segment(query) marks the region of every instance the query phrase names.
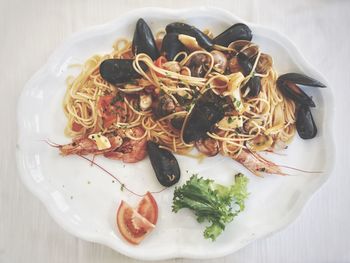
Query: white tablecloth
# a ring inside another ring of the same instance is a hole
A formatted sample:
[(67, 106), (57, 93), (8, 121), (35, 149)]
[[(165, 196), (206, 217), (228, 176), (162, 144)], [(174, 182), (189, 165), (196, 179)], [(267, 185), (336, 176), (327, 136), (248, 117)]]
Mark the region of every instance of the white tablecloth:
[[(65, 232), (50, 218), (43, 205), (29, 193), (20, 181), (15, 162), (16, 124), (16, 110), (17, 100), (25, 83), (46, 61), (49, 55), (71, 34), (92, 25), (104, 23), (117, 17), (125, 12), (139, 7), (154, 6), (173, 8), (180, 8), (203, 5), (217, 6), (231, 11), (245, 20), (268, 26), (284, 33), (298, 46), (307, 59), (323, 73), (330, 83), (335, 95), (336, 115), (334, 126), (337, 149), (337, 161), (331, 178), (306, 206), (301, 216), (288, 228), (268, 238), (256, 242), (234, 254), (208, 262), (350, 262), (350, 162), (348, 149), (349, 145), (350, 112), (348, 108), (350, 99), (350, 32), (350, 1), (342, 0), (335, 1), (327, 0), (298, 1), (265, 0), (261, 1), (235, 0), (206, 1), (170, 0), (137, 1), (117, 0), (100, 1), (86, 0), (75, 1), (35, 0), (29, 1), (9, 0), (0, 0), (0, 114), (1, 118), (0, 133), (0, 262), (62, 262), (66, 263), (109, 262), (136, 262), (106, 247), (80, 240)], [(192, 262), (192, 260), (178, 259), (170, 261), (177, 262)]]

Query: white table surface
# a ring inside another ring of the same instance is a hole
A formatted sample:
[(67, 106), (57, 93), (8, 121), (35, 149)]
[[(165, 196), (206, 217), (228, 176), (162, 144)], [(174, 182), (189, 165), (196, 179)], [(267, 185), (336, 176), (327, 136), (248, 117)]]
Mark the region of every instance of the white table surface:
[[(34, 0), (30, 1), (0, 0), (0, 127), (0, 262), (52, 262), (78, 263), (87, 262), (138, 262), (103, 246), (83, 241), (67, 233), (52, 220), (44, 207), (24, 186), (20, 181), (15, 161), (16, 127), (16, 108), (19, 95), (25, 83), (46, 61), (49, 55), (71, 34), (90, 26), (107, 22), (132, 9), (148, 6), (176, 8), (205, 5), (221, 7), (231, 11), (245, 20), (268, 26), (284, 33), (297, 45), (308, 60), (322, 72), (329, 81), (335, 94), (336, 116), (334, 125), (337, 148), (337, 161), (331, 178), (314, 196), (296, 222), (284, 230), (270, 237), (256, 242), (232, 255), (206, 262), (350, 262), (350, 182), (349, 133), (350, 111), (348, 107), (350, 99), (350, 30), (350, 1), (312, 0), (285, 1), (277, 0), (250, 1), (244, 0), (190, 1), (186, 0), (120, 1), (114, 0), (102, 1), (84, 0), (78, 1)], [(196, 260), (175, 259), (166, 262), (193, 262)]]

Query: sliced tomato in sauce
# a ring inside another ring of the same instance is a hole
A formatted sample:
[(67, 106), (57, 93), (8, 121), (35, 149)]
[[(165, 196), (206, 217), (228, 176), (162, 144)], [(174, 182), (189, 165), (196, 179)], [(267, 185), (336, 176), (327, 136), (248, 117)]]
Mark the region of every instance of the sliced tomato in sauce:
[(102, 117), (103, 123), (104, 128), (107, 128), (111, 126), (117, 118), (116, 114), (113, 111), (113, 107), (111, 104), (113, 97), (112, 95), (106, 95), (108, 96), (103, 96), (99, 97), (97, 105), (97, 108), (99, 112)]
[(129, 242), (136, 245), (138, 244), (145, 238), (146, 234), (150, 232), (156, 226), (150, 222), (129, 205), (126, 202), (122, 201), (118, 209), (117, 214), (117, 225), (120, 232), (123, 237)]
[(155, 225), (157, 223), (158, 215), (158, 206), (154, 198), (150, 192), (147, 192), (140, 202), (137, 209), (137, 212), (144, 217), (150, 222)]

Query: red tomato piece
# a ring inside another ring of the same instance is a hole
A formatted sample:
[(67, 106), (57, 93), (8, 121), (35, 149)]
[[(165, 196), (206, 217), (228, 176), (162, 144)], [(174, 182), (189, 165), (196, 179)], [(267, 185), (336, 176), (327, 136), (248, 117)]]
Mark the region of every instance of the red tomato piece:
[(104, 128), (106, 128), (110, 127), (117, 118), (116, 114), (113, 111), (113, 107), (111, 104), (113, 97), (112, 95), (106, 95), (108, 96), (103, 96), (99, 97), (97, 107), (103, 120), (103, 124)]
[(150, 192), (147, 192), (147, 193), (140, 202), (138, 206), (137, 212), (144, 217), (150, 222), (155, 225), (157, 223), (158, 215), (158, 206), (154, 198)]
[(117, 225), (122, 236), (129, 242), (136, 245), (138, 244), (145, 238), (146, 234), (150, 232), (155, 226), (154, 224), (150, 223), (147, 219), (142, 216), (134, 209), (129, 205), (126, 202), (122, 201), (118, 209), (117, 214)]
[(107, 96), (103, 96), (99, 97), (97, 105), (98, 110), (103, 120), (103, 124), (104, 128), (108, 128), (117, 120), (117, 116), (119, 116), (122, 122), (126, 121), (127, 113), (127, 112), (124, 107), (125, 106), (125, 102), (119, 101), (113, 101), (114, 96), (112, 95), (105, 95)]

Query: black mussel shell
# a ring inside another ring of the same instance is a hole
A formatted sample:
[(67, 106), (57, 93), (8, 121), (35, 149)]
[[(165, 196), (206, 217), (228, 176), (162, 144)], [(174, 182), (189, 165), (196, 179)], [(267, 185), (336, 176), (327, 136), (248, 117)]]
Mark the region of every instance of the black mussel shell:
[[(100, 65), (99, 69), (101, 77), (108, 82), (114, 85), (130, 81), (138, 78), (141, 76), (134, 70), (133, 65), (133, 60), (131, 59), (105, 59)], [(145, 70), (148, 68), (145, 64), (141, 63), (141, 67)]]
[(317, 133), (317, 128), (312, 115), (311, 112), (310, 108), (307, 106), (301, 105), (298, 110), (297, 115), (296, 126), (299, 136), (303, 139), (311, 139), (315, 137)]
[(153, 168), (155, 172), (157, 178), (160, 184), (164, 186), (169, 187), (175, 184), (179, 181), (181, 173), (178, 163), (174, 155), (169, 151), (165, 149), (159, 147), (159, 145), (152, 141), (147, 141), (147, 151)]
[(171, 119), (171, 124), (175, 129), (180, 130), (181, 130), (184, 122), (184, 117), (173, 117), (175, 118)]
[(174, 58), (179, 52), (186, 51), (186, 47), (179, 41), (177, 33), (167, 33), (164, 37), (162, 42), (161, 53), (161, 54), (165, 56), (168, 61), (172, 61)]
[(243, 75), (245, 76), (249, 75), (253, 67), (253, 65), (250, 60), (245, 54), (241, 53), (240, 52), (237, 56), (237, 58), (238, 62), (241, 67), (243, 71)]
[(207, 50), (211, 50), (213, 45), (212, 40), (205, 34), (197, 28), (184, 23), (178, 22), (173, 22), (175, 23), (168, 24), (166, 27), (166, 32), (169, 33), (175, 33), (188, 35), (195, 38), (200, 46), (205, 49)]
[(242, 92), (244, 95), (248, 87), (249, 89), (249, 93), (248, 91), (247, 97), (252, 98), (258, 96), (260, 92), (261, 88), (261, 78), (257, 76), (254, 76), (250, 78), (248, 82), (244, 85), (242, 89)]
[(325, 85), (319, 81), (303, 74), (299, 73), (288, 73), (280, 76), (278, 79), (281, 82), (288, 81), (297, 84), (307, 86), (317, 87), (321, 87), (322, 88), (327, 86)]
[(244, 40), (251, 41), (252, 39), (252, 32), (250, 28), (246, 25), (242, 23), (238, 23), (233, 25), (229, 28), (213, 39), (213, 43), (219, 45), (227, 47), (229, 44), (237, 40)]
[(224, 105), (226, 100), (215, 94), (213, 91), (210, 90), (205, 93), (198, 99), (196, 103), (184, 124), (185, 125), (183, 133), (183, 140), (187, 143), (201, 139), (207, 137), (207, 132), (211, 130), (212, 127), (224, 117), (225, 111)]
[(145, 21), (141, 18), (137, 21), (137, 22), (133, 38), (132, 45), (132, 49), (134, 54), (144, 53), (151, 57), (153, 59), (151, 60), (156, 60), (159, 56), (159, 52), (157, 48), (156, 43), (151, 30)]
[(289, 81), (284, 81), (282, 82), (279, 78), (277, 81), (277, 85), (280, 90), (283, 94), (285, 96), (289, 98), (302, 105), (308, 106), (310, 107), (314, 107), (316, 106), (311, 97), (310, 97), (299, 87), (294, 83)]
[(311, 107), (315, 107), (315, 103), (313, 102), (312, 98), (307, 95), (298, 85), (308, 86), (315, 87), (322, 87), (320, 88), (326, 87), (324, 84), (314, 79), (303, 74), (297, 73), (288, 73), (280, 76), (277, 80), (277, 86), (285, 96), (291, 99), (300, 104), (305, 105)]

